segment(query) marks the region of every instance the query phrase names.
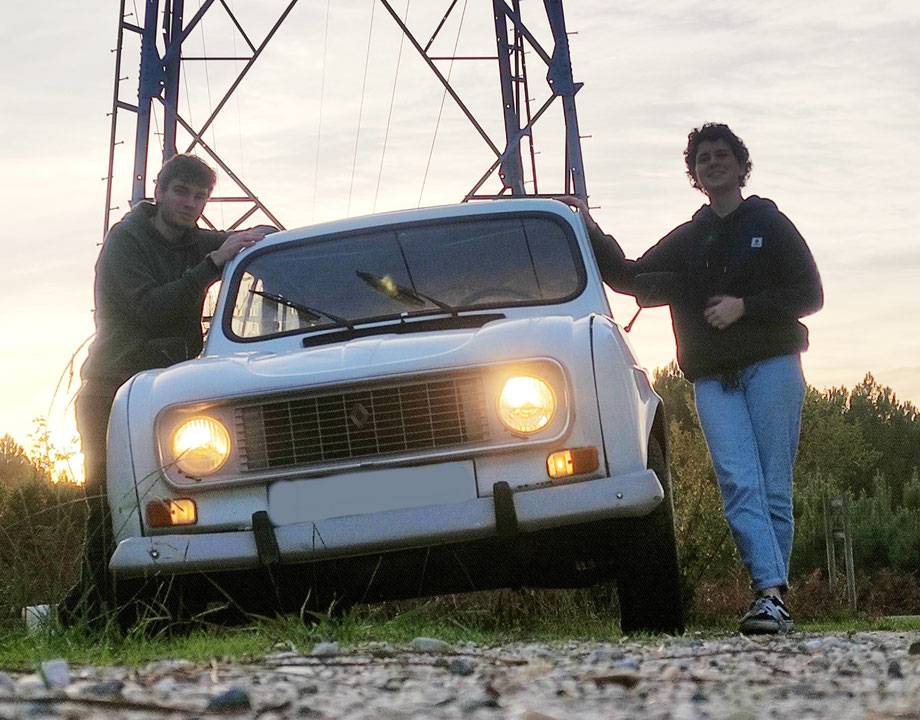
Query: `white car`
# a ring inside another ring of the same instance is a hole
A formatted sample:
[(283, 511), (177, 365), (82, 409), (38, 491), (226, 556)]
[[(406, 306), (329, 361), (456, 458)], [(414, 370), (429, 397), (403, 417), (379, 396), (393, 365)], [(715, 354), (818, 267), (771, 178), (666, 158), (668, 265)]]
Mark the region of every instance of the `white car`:
[(181, 587), (192, 606), (222, 596), (253, 610), (297, 610), (308, 597), (321, 605), (333, 597), (355, 602), (512, 586), (576, 587), (616, 579), (624, 630), (681, 631), (683, 620), (662, 406), (620, 327), (614, 322), (582, 218), (555, 200), (523, 198), (374, 215), (272, 234), (228, 264), (203, 356), (168, 368), (140, 373), (118, 390), (108, 434), (108, 493), (117, 545), (109, 565), (118, 587), (135, 592), (143, 580), (167, 579)]

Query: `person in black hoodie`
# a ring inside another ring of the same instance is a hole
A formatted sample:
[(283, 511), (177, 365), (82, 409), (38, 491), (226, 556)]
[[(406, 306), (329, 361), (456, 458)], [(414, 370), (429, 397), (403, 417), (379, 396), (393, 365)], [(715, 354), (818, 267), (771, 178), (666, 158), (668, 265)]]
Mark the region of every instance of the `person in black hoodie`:
[(582, 201), (572, 197), (559, 198), (582, 212), (604, 282), (616, 290), (637, 296), (641, 305), (669, 304), (675, 334), (678, 363), (685, 377), (694, 384), (695, 401), (721, 490), (724, 511), (740, 553), (751, 577), (755, 598), (739, 624), (744, 633), (774, 633), (792, 629), (793, 623), (781, 596), (786, 591), (793, 534), (792, 501), (792, 470), (797, 448), (805, 387), (799, 354), (808, 347), (808, 330), (798, 319), (822, 308), (823, 289), (813, 255), (792, 222), (769, 200), (754, 196), (744, 198), (741, 191), (753, 167), (745, 144), (724, 124), (708, 123), (690, 133), (684, 154), (690, 182), (710, 199), (689, 221), (673, 230), (637, 260), (627, 260), (616, 240), (601, 230)]
[(273, 228), (264, 227), (235, 233), (204, 230), (196, 226), (216, 182), (216, 172), (195, 155), (179, 154), (166, 161), (156, 179), (155, 203), (141, 201), (107, 233), (96, 266), (94, 319), (97, 330), (81, 372), (82, 383), (75, 406), (85, 465), (85, 494), (89, 505), (80, 582), (70, 591), (62, 604), (63, 614), (92, 621), (101, 618), (111, 592), (107, 568), (113, 541), (106, 495), (106, 434), (111, 407), (118, 387), (139, 371), (170, 365), (197, 356), (202, 349), (201, 309), (208, 287), (220, 277), (223, 266), (241, 250), (252, 245)]

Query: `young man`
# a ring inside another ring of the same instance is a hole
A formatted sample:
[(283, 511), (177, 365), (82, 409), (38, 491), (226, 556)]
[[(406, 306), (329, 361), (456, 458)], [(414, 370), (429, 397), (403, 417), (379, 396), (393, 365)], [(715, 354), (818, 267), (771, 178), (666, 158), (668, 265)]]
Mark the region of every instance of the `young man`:
[(89, 505), (85, 551), (81, 581), (66, 598), (63, 611), (73, 616), (80, 605), (87, 620), (99, 616), (110, 593), (107, 564), (112, 551), (112, 531), (106, 498), (106, 436), (109, 414), (117, 389), (127, 380), (141, 370), (167, 366), (196, 356), (202, 349), (201, 309), (207, 288), (220, 277), (223, 266), (242, 249), (249, 247), (274, 228), (262, 228), (233, 233), (203, 230), (196, 226), (216, 181), (215, 171), (194, 155), (176, 155), (164, 164), (156, 180), (155, 203), (141, 202), (107, 233), (96, 266), (95, 291), (95, 337), (81, 371), (82, 385), (76, 400), (76, 413), (85, 463), (85, 492)]

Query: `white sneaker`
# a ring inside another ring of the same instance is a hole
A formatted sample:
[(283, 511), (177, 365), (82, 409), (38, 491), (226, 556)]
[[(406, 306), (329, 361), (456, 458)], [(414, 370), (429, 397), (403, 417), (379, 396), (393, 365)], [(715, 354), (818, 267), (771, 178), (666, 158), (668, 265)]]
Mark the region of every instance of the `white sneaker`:
[(772, 634), (790, 632), (795, 628), (788, 610), (780, 598), (772, 595), (755, 598), (748, 610), (741, 619), (739, 623), (739, 631), (744, 634)]

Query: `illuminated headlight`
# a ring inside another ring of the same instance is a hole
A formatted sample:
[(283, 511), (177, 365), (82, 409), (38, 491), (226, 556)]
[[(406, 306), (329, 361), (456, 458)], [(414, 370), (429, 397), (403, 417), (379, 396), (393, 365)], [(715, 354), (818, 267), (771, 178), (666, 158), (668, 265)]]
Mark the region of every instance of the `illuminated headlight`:
[(176, 465), (181, 472), (193, 478), (200, 478), (215, 472), (223, 465), (230, 453), (230, 436), (224, 425), (219, 421), (209, 417), (202, 416), (192, 418), (181, 424), (173, 433), (171, 443)]
[(556, 408), (556, 399), (553, 390), (549, 384), (539, 378), (531, 376), (516, 376), (506, 380), (498, 398), (498, 414), (502, 422), (512, 431), (527, 434), (536, 432), (547, 426), (553, 418)]

